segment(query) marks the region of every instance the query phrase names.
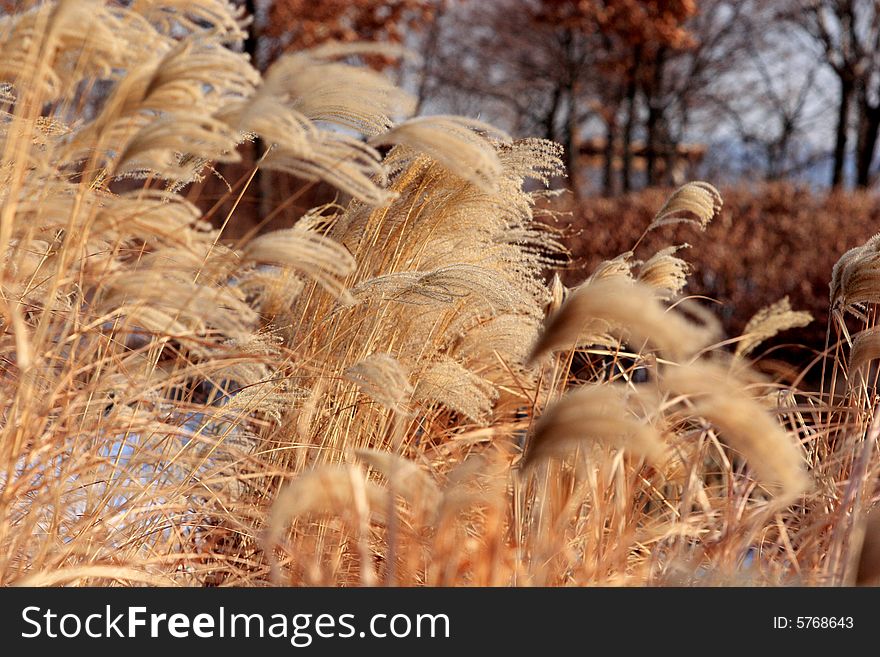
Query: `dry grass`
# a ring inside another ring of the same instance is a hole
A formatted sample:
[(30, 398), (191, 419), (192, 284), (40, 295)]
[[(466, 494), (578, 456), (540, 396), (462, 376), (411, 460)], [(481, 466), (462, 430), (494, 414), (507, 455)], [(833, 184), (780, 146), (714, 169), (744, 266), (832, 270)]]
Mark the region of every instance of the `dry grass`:
[[(515, 141), (483, 124), (449, 117), (405, 120), (410, 101), (384, 79), (343, 62), (352, 51), (326, 48), (284, 58), (262, 78), (230, 45), (242, 40), (239, 17), (224, 1), (115, 3), (73, 0), (40, 5), (0, 21), (1, 75), (0, 243), (3, 259), (0, 356), (0, 584), (334, 585), (843, 584), (870, 579), (877, 539), (871, 508), (878, 465), (874, 361), (873, 249), (852, 252), (840, 276), (824, 372), (834, 395), (806, 392), (765, 379), (746, 358), (762, 340), (805, 319), (783, 302), (755, 318), (744, 336), (725, 342), (711, 312), (682, 296), (690, 269), (679, 243), (654, 244), (642, 262), (626, 246), (569, 290), (546, 276), (565, 251), (537, 212), (541, 186), (560, 173), (559, 147), (540, 140)], [(262, 165), (335, 185), (353, 200), (314, 208), (295, 227), (232, 242), (181, 196), (217, 162), (236, 161), (241, 143), (256, 135), (272, 146)], [(675, 222), (690, 233), (717, 225), (720, 197), (702, 182), (681, 190), (639, 227), (643, 248)], [(851, 374), (845, 339), (860, 330)], [(383, 158), (374, 145), (394, 144)]]

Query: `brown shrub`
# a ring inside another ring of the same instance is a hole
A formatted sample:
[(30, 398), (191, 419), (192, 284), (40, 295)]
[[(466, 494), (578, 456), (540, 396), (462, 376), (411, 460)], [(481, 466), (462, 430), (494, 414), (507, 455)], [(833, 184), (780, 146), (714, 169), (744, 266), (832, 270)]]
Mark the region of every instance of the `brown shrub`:
[[(636, 250), (635, 257), (643, 260), (671, 243), (687, 242), (693, 247), (677, 254), (694, 266), (684, 293), (709, 297), (722, 304), (717, 310), (728, 336), (738, 336), (751, 316), (761, 308), (789, 295), (793, 309), (810, 311), (816, 319), (811, 325), (784, 333), (770, 344), (802, 344), (812, 349), (824, 349), (829, 302), (829, 281), (834, 263), (847, 250), (862, 243), (880, 229), (880, 198), (870, 193), (837, 193), (825, 195), (785, 183), (764, 186), (721, 189), (725, 204), (721, 215), (702, 233), (690, 225), (671, 226), (650, 232)], [(648, 190), (613, 199), (596, 198), (584, 201), (571, 217), (571, 230), (566, 240), (574, 258), (563, 279), (568, 286), (581, 281), (602, 261), (632, 249), (670, 190)], [(785, 350), (786, 358), (793, 358), (793, 352)], [(808, 358), (801, 350), (800, 359)]]

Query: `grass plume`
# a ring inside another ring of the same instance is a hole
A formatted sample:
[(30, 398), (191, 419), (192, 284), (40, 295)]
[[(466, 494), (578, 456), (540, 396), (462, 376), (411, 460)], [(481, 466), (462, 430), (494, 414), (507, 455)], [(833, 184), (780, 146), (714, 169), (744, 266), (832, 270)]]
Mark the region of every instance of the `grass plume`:
[[(667, 243), (642, 260), (640, 241), (567, 287), (551, 271), (568, 255), (555, 230), (537, 219), (548, 209), (546, 187), (563, 174), (561, 146), (539, 139), (516, 140), (479, 121), (448, 116), (410, 118), (414, 101), (382, 75), (345, 63), (359, 46), (326, 46), (282, 57), (262, 75), (241, 51), (246, 18), (227, 0), (120, 2), (59, 0), (0, 18), (0, 175), (0, 584), (299, 585), (569, 585), (733, 582), (839, 584), (872, 577), (877, 432), (870, 375), (846, 389), (785, 387), (758, 375), (746, 358), (731, 358), (717, 318), (696, 299), (684, 297), (692, 267)], [(219, 163), (241, 161), (241, 146), (259, 136), (268, 149), (258, 166), (337, 187), (337, 202), (309, 210), (294, 226), (233, 241), (211, 221), (187, 195)], [(839, 313), (827, 331), (839, 341), (848, 320), (856, 337), (850, 363), (853, 372), (875, 358), (876, 243), (847, 253), (834, 273), (831, 300)], [(721, 195), (708, 183), (690, 183), (673, 194), (643, 233), (682, 222), (704, 228), (721, 213)], [(759, 341), (807, 319), (783, 301), (752, 320), (737, 348), (746, 357)], [(836, 347), (823, 354), (829, 379), (853, 377)]]

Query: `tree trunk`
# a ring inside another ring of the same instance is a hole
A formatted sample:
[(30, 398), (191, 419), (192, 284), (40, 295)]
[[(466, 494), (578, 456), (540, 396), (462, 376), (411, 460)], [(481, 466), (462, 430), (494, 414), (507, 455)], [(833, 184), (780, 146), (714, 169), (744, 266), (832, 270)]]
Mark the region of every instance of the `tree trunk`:
[(656, 186), (658, 182), (658, 175), (657, 166), (658, 162), (659, 138), (658, 132), (659, 126), (659, 112), (656, 107), (650, 105), (645, 127), (646, 131), (645, 151), (646, 181), (648, 187)]
[(859, 107), (859, 127), (857, 143), (856, 163), (857, 167), (857, 187), (866, 188), (870, 185), (871, 166), (873, 162), (880, 128), (880, 105), (876, 106), (871, 105), (866, 91), (861, 91)]
[(658, 164), (660, 155), (659, 151), (661, 139), (661, 132), (664, 121), (664, 110), (661, 100), (657, 96), (662, 86), (665, 61), (666, 57), (666, 49), (661, 47), (658, 51), (652, 64), (653, 68), (652, 82), (650, 88), (645, 90), (645, 94), (648, 108), (648, 114), (645, 127), (646, 133), (645, 149), (647, 186), (656, 186), (659, 182)]
[(613, 197), (615, 192), (614, 177), (614, 162), (617, 137), (617, 126), (615, 116), (610, 116), (606, 124), (606, 140), (604, 152), (603, 173), (603, 193), (605, 197)]
[(854, 86), (853, 81), (846, 75), (840, 77), (840, 96), (838, 110), (838, 117), (831, 186), (837, 188), (841, 187), (844, 181), (844, 170), (846, 158), (850, 109)]
[(858, 187), (865, 188), (869, 187), (871, 183), (871, 168), (876, 150), (876, 145), (880, 128), (880, 112), (876, 111), (880, 108), (872, 108), (874, 111), (867, 121), (865, 141), (860, 150), (859, 155), (857, 177), (857, 183)]
[(680, 186), (687, 182), (683, 179), (683, 174), (679, 173), (678, 144), (671, 139), (667, 138), (665, 148), (664, 158), (663, 159), (664, 165), (662, 177), (658, 175), (657, 185), (664, 184), (668, 186)]
[(565, 55), (564, 76), (554, 91), (553, 106), (557, 112), (564, 108), (565, 113), (564, 120), (561, 125), (561, 139), (568, 176), (568, 185), (576, 202), (580, 197), (580, 171), (577, 111), (577, 76), (579, 72), (575, 63), (576, 59), (576, 37), (570, 30), (566, 30), (564, 34), (563, 46)]
[(632, 190), (632, 148), (633, 136), (636, 120), (636, 99), (638, 88), (636, 81), (636, 71), (635, 66), (628, 84), (625, 97), (627, 102), (627, 119), (624, 127), (623, 140), (622, 169), (622, 185), (624, 194)]
[(567, 89), (567, 111), (564, 132), (564, 146), (566, 154), (566, 165), (568, 169), (569, 185), (575, 200), (579, 200), (581, 196), (580, 184), (581, 180), (580, 171), (580, 145), (578, 136), (577, 113), (577, 106), (576, 102), (577, 92), (575, 85), (571, 84)]
[(445, 9), (445, 5), (441, 2), (436, 8), (436, 12), (432, 21), (421, 52), (422, 60), (422, 66), (416, 98), (416, 102), (413, 114), (416, 117), (420, 112), (428, 94), (429, 85), (432, 75), (432, 69), (437, 53), (439, 40), (441, 29), (441, 22)]
[(555, 85), (551, 99), (550, 106), (543, 119), (544, 135), (545, 139), (552, 141), (557, 141), (557, 132), (556, 128), (557, 116), (562, 97), (562, 83)]

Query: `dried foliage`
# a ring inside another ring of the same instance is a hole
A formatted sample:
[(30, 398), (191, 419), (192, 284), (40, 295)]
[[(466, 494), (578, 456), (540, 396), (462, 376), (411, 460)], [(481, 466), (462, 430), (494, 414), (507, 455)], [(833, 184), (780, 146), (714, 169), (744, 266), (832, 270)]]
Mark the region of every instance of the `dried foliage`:
[[(724, 210), (702, 233), (687, 225), (664, 227), (646, 234), (635, 257), (645, 259), (671, 244), (689, 243), (692, 247), (676, 254), (689, 263), (692, 270), (686, 292), (718, 301), (717, 312), (729, 337), (742, 334), (749, 319), (761, 310), (787, 296), (793, 309), (809, 312), (816, 320), (802, 328), (791, 329), (768, 341), (759, 351), (783, 344), (798, 344), (817, 351), (824, 349), (829, 308), (829, 285), (835, 263), (846, 251), (866, 242), (880, 227), (880, 206), (875, 195), (863, 193), (822, 195), (785, 184), (724, 190)], [(630, 249), (652, 220), (668, 192), (649, 190), (614, 199), (586, 199), (574, 211), (571, 233), (565, 241), (573, 255), (573, 265), (563, 276), (564, 284), (573, 285), (580, 277), (579, 270), (591, 271), (602, 261)], [(801, 349), (776, 350), (779, 356), (798, 363), (812, 358)]]
[(321, 2), (313, 2), (309, 0), (275, 0), (270, 4), (266, 30), (274, 40), (271, 56), (283, 51), (313, 47), (329, 40), (344, 42), (361, 42), (366, 40), (381, 42), (402, 42), (408, 31), (417, 30), (433, 22), (436, 14), (444, 5), (445, 0), (325, 0)]
[[(514, 141), (480, 123), (447, 117), (406, 121), (407, 98), (377, 74), (342, 65), (333, 47), (291, 55), (260, 75), (239, 52), (242, 17), (225, 1), (109, 3), (62, 0), (2, 19), (0, 76), (9, 87), (0, 100), (0, 250), (4, 255), (0, 292), (0, 584), (339, 585), (512, 585), (750, 583), (844, 584), (871, 577), (878, 434), (870, 376), (841, 391), (811, 393), (763, 379), (745, 359), (730, 357), (717, 321), (699, 302), (681, 298), (690, 267), (676, 254), (682, 243), (654, 244), (645, 262), (638, 251), (667, 228), (652, 229), (649, 211), (637, 239), (582, 276), (571, 290), (546, 274), (566, 256), (557, 233), (536, 219), (540, 189), (562, 173), (559, 146), (540, 140)], [(257, 134), (272, 146), (262, 165), (329, 182), (352, 196), (345, 204), (316, 207), (295, 226), (232, 243), (181, 195), (216, 162), (236, 160), (239, 144)], [(839, 267), (837, 317), (852, 309), (852, 370), (873, 359), (874, 299), (857, 272), (873, 255), (860, 253)], [(712, 187), (697, 183), (654, 205), (667, 218), (693, 213), (711, 236), (720, 202)], [(746, 345), (805, 319), (784, 305), (766, 310), (736, 342)], [(825, 362), (829, 380), (857, 378), (838, 348)], [(827, 330), (841, 342), (845, 319)], [(368, 143), (393, 145), (384, 157)]]

